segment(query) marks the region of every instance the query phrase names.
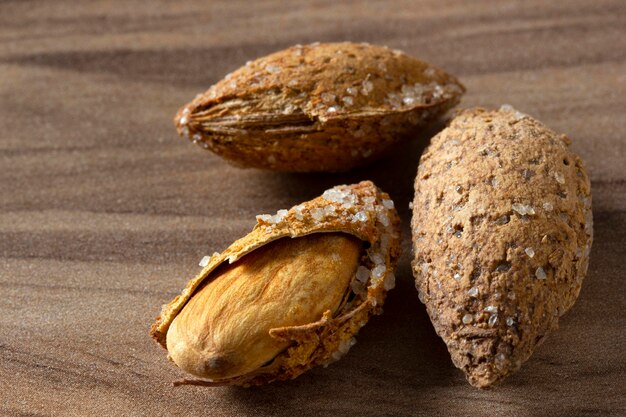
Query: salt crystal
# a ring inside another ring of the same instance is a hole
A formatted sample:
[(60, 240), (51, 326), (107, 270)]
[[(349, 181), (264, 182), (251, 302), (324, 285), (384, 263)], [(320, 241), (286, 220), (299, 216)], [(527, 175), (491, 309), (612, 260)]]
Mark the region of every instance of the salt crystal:
[(372, 269), (372, 276), (375, 278), (380, 279), (384, 274), (386, 270), (386, 266), (384, 265), (377, 265), (376, 267)]
[(535, 275), (537, 279), (541, 280), (545, 280), (547, 277), (545, 270), (541, 267), (538, 267), (535, 272)]
[(484, 311), (490, 313), (496, 313), (498, 312), (498, 308), (496, 306), (490, 305), (486, 307), (485, 307)]
[(525, 206), (519, 203), (513, 203), (512, 205), (512, 209), (522, 215), (526, 214), (526, 210)]
[(370, 274), (370, 270), (364, 266), (360, 265), (362, 266), (359, 266), (356, 272), (356, 278), (359, 282), (366, 283), (369, 278)]
[(268, 214), (261, 214), (263, 215), (258, 215), (256, 216), (256, 220), (259, 221), (266, 223), (273, 223), (273, 216)]
[(377, 218), (380, 222), (384, 226), (386, 227), (390, 225), (390, 221), (386, 213), (387, 212), (381, 212), (377, 213)]
[(532, 247), (528, 247), (524, 250), (528, 257), (533, 258), (535, 254), (535, 252), (533, 248)]
[(304, 217), (303, 214), (302, 209), (303, 211), (304, 207), (303, 205), (299, 205), (294, 207), (294, 211), (295, 217), (296, 219), (302, 221)]
[(332, 202), (341, 203), (345, 197), (345, 193), (340, 190), (333, 188), (325, 191), (322, 195), (323, 198), (327, 200)]
[(274, 74), (279, 73), (281, 70), (282, 69), (278, 66), (271, 65), (267, 65), (265, 68), (268, 73)]
[(462, 319), (463, 324), (471, 324), (473, 321), (473, 316), (470, 314), (465, 314), (462, 318)]
[(346, 106), (350, 106), (353, 105), (354, 102), (352, 97), (348, 96), (344, 96), (346, 97), (342, 97), (342, 101)]
[(312, 217), (317, 221), (320, 221), (324, 219), (325, 215), (324, 209), (320, 208), (312, 208), (310, 212)]
[(200, 259), (199, 266), (204, 268), (205, 267), (209, 264), (211, 257), (212, 256), (204, 256), (201, 260)]
[(533, 215), (535, 214), (535, 210), (529, 205), (525, 205), (518, 203), (513, 203), (511, 207), (515, 211), (519, 214), (522, 215)]
[(462, 275), (458, 272), (454, 274), (453, 277), (456, 281), (460, 281), (462, 277)]
[(327, 112), (329, 113), (333, 113), (337, 112), (337, 107), (331, 106), (332, 107), (328, 107)]
[(526, 117), (527, 117), (527, 115), (515, 109), (515, 108), (508, 104), (504, 104), (500, 107), (500, 111), (503, 111), (513, 113), (514, 116), (516, 120), (520, 120)]
[[(442, 87), (440, 85), (436, 84), (435, 83), (432, 94), (435, 99), (437, 99), (441, 97), (443, 95), (444, 91)], [(433, 84), (432, 82), (431, 85)]]
[(370, 253), (369, 256), (370, 260), (375, 264), (384, 264), (385, 262), (385, 260), (382, 254), (377, 252), (373, 252), (375, 253)]
[(565, 179), (563, 174), (559, 172), (555, 172), (554, 175), (554, 176), (556, 180), (559, 184), (565, 184)]
[(508, 317), (506, 320), (506, 322), (507, 326), (511, 327), (512, 326), (515, 324), (515, 321), (513, 317)]
[(279, 209), (277, 213), (274, 217), (274, 223), (279, 223), (284, 220), (285, 216), (288, 214), (288, 210), (282, 209), (280, 211)]
[(488, 324), (493, 327), (497, 323), (498, 317), (498, 315), (496, 314), (494, 314), (490, 316), (488, 320)]
[(362, 211), (360, 211), (353, 215), (352, 221), (355, 222), (366, 222), (368, 219), (368, 217), (366, 213)]
[(468, 295), (470, 295), (472, 297), (476, 297), (479, 293), (479, 292), (478, 288), (474, 287), (473, 287), (468, 290)]
[(356, 96), (358, 93), (358, 89), (355, 87), (348, 87), (346, 90), (347, 93), (353, 96)]
[(368, 80), (364, 80), (362, 83), (362, 88), (361, 90), (364, 95), (368, 95), (373, 89), (374, 87), (372, 82)]
[(394, 203), (393, 201), (388, 199), (383, 199), (382, 202), (383, 206), (388, 209), (393, 209), (394, 207)]
[(549, 202), (544, 202), (543, 205), (544, 210), (547, 211), (552, 211), (553, 209), (553, 205)]

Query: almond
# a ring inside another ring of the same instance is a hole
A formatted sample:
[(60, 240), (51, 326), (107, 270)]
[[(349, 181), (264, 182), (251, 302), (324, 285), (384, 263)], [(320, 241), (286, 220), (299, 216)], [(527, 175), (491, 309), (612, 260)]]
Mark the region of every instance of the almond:
[(253, 385), (294, 378), (315, 365), (331, 363), (344, 355), (355, 342), (354, 336), (373, 314), (381, 314), (386, 292), (394, 286), (395, 279), (393, 273), (400, 251), (399, 219), (392, 200), (369, 181), (349, 186), (338, 186), (326, 191), (320, 197), (272, 215), (258, 215), (255, 228), (224, 251), (202, 259), (203, 269), (172, 302), (166, 305), (151, 330), (152, 337), (168, 350), (170, 359), (183, 370), (203, 380), (184, 380), (180, 383), (202, 385)]
[(380, 157), (393, 145), (413, 135), (426, 123), (436, 118), (458, 103), (465, 89), (456, 79), (443, 71), (396, 50), (367, 44), (341, 43), (316, 44), (302, 46), (298, 45), (250, 62), (230, 74), (178, 111), (175, 122), (180, 135), (240, 166), (297, 172), (324, 171), (344, 171)]
[(273, 339), (269, 330), (279, 327), (304, 325), (319, 320), (327, 310), (334, 315), (341, 306), (351, 279), (355, 275), (361, 255), (361, 241), (346, 234), (323, 233), (310, 235), (294, 239), (286, 238), (271, 242), (245, 256), (238, 262), (215, 271), (210, 281), (197, 291), (173, 321), (167, 333), (167, 344), (171, 359), (182, 369), (196, 376), (216, 380), (238, 377), (256, 370), (275, 357), (289, 346), (289, 341)]
[(413, 269), (420, 298), (425, 304), (436, 331), (446, 343), (455, 365), (463, 370), (471, 384), (478, 387), (488, 387), (518, 370), (548, 334), (557, 328), (559, 319), (575, 302), (587, 270), (592, 239), (592, 223), (590, 183), (581, 159), (572, 153), (566, 136), (558, 134), (532, 118), (506, 105), (499, 111), (474, 109), (461, 112), (448, 127), (436, 136), (421, 159), (415, 184), (412, 227), (414, 253)]

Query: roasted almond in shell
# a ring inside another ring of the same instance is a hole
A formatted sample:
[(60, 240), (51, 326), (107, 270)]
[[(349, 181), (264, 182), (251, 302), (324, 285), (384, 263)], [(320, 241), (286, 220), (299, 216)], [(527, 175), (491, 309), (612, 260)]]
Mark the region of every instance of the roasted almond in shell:
[(440, 116), (459, 102), (465, 89), (455, 78), (441, 70), (398, 51), (379, 46), (346, 42), (294, 46), (248, 63), (227, 76), (178, 111), (175, 122), (180, 135), (240, 166), (297, 172), (324, 171), (344, 171), (381, 156), (394, 144), (415, 134), (425, 123)]
[(169, 353), (169, 357), (179, 368), (201, 379), (184, 380), (180, 383), (203, 385), (253, 385), (294, 378), (315, 365), (329, 363), (340, 358), (355, 342), (354, 336), (373, 314), (381, 313), (386, 291), (394, 287), (395, 279), (393, 273), (399, 254), (399, 220), (392, 201), (369, 181), (350, 186), (339, 186), (327, 191), (320, 197), (275, 214), (257, 216), (257, 224), (251, 233), (234, 243), (225, 251), (203, 259), (201, 273), (189, 282), (183, 292), (165, 307), (150, 333)]
[(415, 184), (415, 198), (413, 204), (412, 233), (414, 253), (413, 269), (420, 298), (425, 304), (436, 331), (446, 343), (455, 365), (464, 371), (470, 383), (478, 387), (487, 387), (503, 379), (520, 367), (549, 333), (557, 328), (559, 319), (575, 302), (587, 270), (592, 239), (592, 221), (590, 183), (581, 159), (569, 150), (570, 140), (509, 106), (503, 106), (498, 112), (478, 109), (462, 111), (446, 129), (436, 136), (421, 159)]

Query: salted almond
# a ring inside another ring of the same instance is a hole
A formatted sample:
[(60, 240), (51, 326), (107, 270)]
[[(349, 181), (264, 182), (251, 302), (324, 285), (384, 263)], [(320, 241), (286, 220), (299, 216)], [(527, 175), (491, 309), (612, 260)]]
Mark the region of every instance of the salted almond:
[(399, 220), (392, 201), (369, 181), (349, 186), (339, 186), (328, 190), (320, 197), (275, 214), (257, 216), (258, 222), (252, 232), (235, 242), (226, 251), (202, 259), (203, 271), (188, 283), (182, 293), (166, 306), (152, 328), (151, 335), (168, 350), (170, 359), (183, 370), (202, 379), (198, 380), (184, 380), (180, 383), (204, 385), (253, 385), (294, 378), (315, 365), (331, 363), (344, 355), (355, 342), (354, 336), (373, 314), (379, 314), (387, 291), (394, 286), (395, 279), (393, 273), (399, 254)]
[(322, 171), (345, 171), (379, 157), (401, 140), (412, 137), (426, 123), (440, 116), (459, 102), (465, 89), (455, 78), (441, 70), (398, 51), (379, 46), (345, 42), (295, 46), (252, 61), (230, 74), (178, 111), (175, 122), (180, 135), (240, 166), (299, 172)]
[(416, 180), (412, 223), (414, 258), (413, 269), (420, 298), (425, 304), (436, 331), (446, 343), (455, 365), (464, 371), (470, 383), (478, 387), (487, 387), (502, 380), (520, 368), (542, 341), (558, 327), (559, 318), (572, 307), (578, 295), (587, 270), (592, 239), (591, 193), (589, 180), (581, 159), (569, 149), (570, 140), (564, 135), (559, 135), (531, 117), (505, 105), (498, 112), (475, 108), (461, 112), (446, 129), (439, 133), (422, 156)]

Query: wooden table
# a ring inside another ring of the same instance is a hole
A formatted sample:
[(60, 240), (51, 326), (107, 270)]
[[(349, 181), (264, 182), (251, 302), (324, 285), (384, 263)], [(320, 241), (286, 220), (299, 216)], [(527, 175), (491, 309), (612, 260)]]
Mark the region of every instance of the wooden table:
[[(274, 1), (93, 2), (62, 0), (41, 2), (3, 1), (0, 11), (0, 414), (12, 416), (165, 415), (259, 416), (536, 415), (626, 415), (625, 287), (626, 237), (626, 140), (624, 136), (626, 93), (626, 4), (622, 1), (535, 1), (307, 2), (301, 6)], [(562, 320), (561, 329), (547, 340), (520, 372), (495, 389), (483, 391), (470, 387), (451, 363), (444, 345), (436, 336), (413, 286), (410, 270), (409, 203), (419, 154), (440, 125), (424, 132), (395, 158), (343, 175), (289, 175), (238, 169), (176, 137), (171, 120), (177, 108), (243, 62), (296, 43), (339, 40), (369, 41), (399, 48), (457, 74), (469, 89), (462, 106), (511, 104), (574, 138), (573, 149), (585, 159), (593, 182), (595, 237), (590, 268), (578, 303)], [(170, 383), (182, 375), (147, 334), (153, 318), (197, 270), (200, 257), (222, 249), (252, 228), (256, 214), (276, 211), (319, 194), (329, 186), (371, 178), (395, 199), (404, 223), (404, 254), (397, 272), (398, 288), (390, 294), (384, 313), (363, 329), (353, 350), (339, 363), (312, 371), (291, 382), (252, 389), (185, 387), (173, 388)]]

